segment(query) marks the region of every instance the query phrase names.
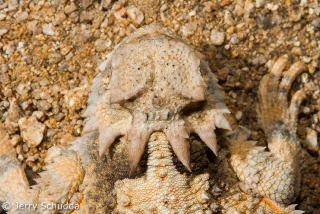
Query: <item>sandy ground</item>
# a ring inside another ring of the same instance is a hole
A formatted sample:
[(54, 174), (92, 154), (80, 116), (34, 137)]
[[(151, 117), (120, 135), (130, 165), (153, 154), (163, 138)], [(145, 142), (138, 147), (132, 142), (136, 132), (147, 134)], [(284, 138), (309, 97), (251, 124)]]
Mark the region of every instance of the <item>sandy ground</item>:
[[(170, 1), (123, 0), (117, 1), (106, 0), (90, 2), (86, 0), (78, 1), (61, 0), (41, 1), (33, 0), (17, 1), (0, 0), (0, 119), (6, 126), (11, 136), (19, 158), (24, 165), (29, 176), (44, 169), (47, 149), (54, 145), (68, 145), (75, 137), (80, 136), (84, 119), (81, 115), (86, 107), (91, 81), (99, 71), (97, 67), (122, 39), (141, 26), (152, 23), (166, 26), (178, 34), (186, 42), (193, 45), (204, 55), (212, 70), (217, 76), (226, 96), (226, 103), (231, 112), (229, 119), (234, 129), (241, 124), (252, 131), (251, 139), (264, 145), (264, 136), (257, 122), (255, 109), (257, 105), (257, 90), (261, 77), (268, 72), (268, 64), (271, 60), (284, 54), (288, 55), (291, 62), (303, 61), (309, 70), (298, 77), (293, 85), (291, 94), (303, 87), (307, 92), (307, 99), (303, 102), (299, 116), (298, 134), (304, 149), (302, 168), (304, 174), (301, 194), (295, 203), (299, 204), (298, 208), (309, 213), (320, 213), (320, 160), (318, 139), (320, 130), (320, 72), (319, 68), (320, 46), (320, 4), (315, 0), (292, 0), (280, 1), (262, 0), (184, 1), (180, 0)], [(27, 128), (32, 126), (38, 127), (35, 132)]]

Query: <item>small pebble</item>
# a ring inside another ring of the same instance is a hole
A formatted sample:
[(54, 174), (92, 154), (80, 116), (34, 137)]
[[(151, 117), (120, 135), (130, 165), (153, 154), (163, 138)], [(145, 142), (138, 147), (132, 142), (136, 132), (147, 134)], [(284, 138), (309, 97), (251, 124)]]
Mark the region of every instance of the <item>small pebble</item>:
[(0, 21), (6, 20), (4, 19), (8, 16), (4, 13), (0, 13)]
[(62, 59), (62, 55), (58, 53), (52, 53), (48, 55), (48, 60), (50, 64), (55, 64), (59, 63)]
[(236, 116), (236, 120), (239, 120), (237, 121), (241, 120), (243, 113), (242, 111), (237, 111)]
[(42, 26), (42, 30), (43, 34), (51, 36), (54, 36), (55, 34), (55, 32), (54, 32), (52, 23), (48, 23), (50, 24), (43, 24)]
[(191, 22), (187, 24), (183, 26), (182, 26), (181, 30), (183, 35), (186, 37), (190, 36), (194, 34), (197, 28), (197, 23), (195, 22)]
[(108, 9), (112, 2), (112, 0), (102, 0), (101, 3), (102, 8), (107, 9)]
[(30, 162), (28, 161), (33, 162), (35, 161), (35, 160), (34, 156), (29, 156), (26, 160), (26, 162)]
[(309, 151), (310, 150), (314, 152), (316, 152), (320, 149), (319, 148), (317, 137), (317, 132), (314, 130), (307, 127), (306, 130), (307, 133), (306, 140)]
[(67, 14), (71, 14), (72, 13), (78, 9), (76, 5), (74, 3), (70, 3), (72, 4), (68, 5), (64, 8), (64, 12)]
[(14, 147), (18, 145), (18, 144), (22, 142), (22, 137), (19, 135), (13, 135), (11, 138), (11, 142), (10, 140), (11, 143)]
[(315, 19), (310, 23), (314, 26), (317, 27), (319, 27), (320, 25), (320, 17), (319, 17)]
[(291, 49), (291, 53), (294, 55), (301, 56), (302, 55), (302, 51), (300, 47), (294, 47)]
[(9, 31), (7, 29), (0, 29), (0, 36), (4, 35)]
[(94, 14), (92, 12), (82, 11), (80, 14), (80, 22), (82, 23), (91, 22), (94, 18)]
[(235, 36), (233, 36), (230, 40), (231, 43), (234, 44), (238, 44), (239, 42), (238, 38)]
[(264, 6), (265, 2), (265, 0), (256, 0), (256, 7), (259, 8), (263, 6)]
[(142, 23), (144, 19), (144, 15), (142, 11), (140, 9), (133, 6), (130, 6), (126, 8), (126, 12), (128, 15), (128, 17), (132, 20), (133, 24), (137, 25), (138, 26)]
[(28, 93), (29, 92), (31, 88), (28, 84), (20, 83), (16, 89), (16, 90), (20, 95), (24, 95)]
[(27, 143), (28, 147), (31, 148), (38, 146), (41, 142), (42, 141), (45, 129), (46, 128), (45, 125), (37, 121), (36, 117), (34, 116), (32, 116), (28, 118), (24, 117), (20, 119), (19, 120), (18, 122), (21, 134), (22, 137), (25, 143)]
[(192, 10), (194, 11), (189, 12), (188, 16), (189, 15), (191, 17), (195, 16), (196, 15), (196, 11)]
[(26, 153), (29, 151), (29, 148), (27, 144), (25, 142), (22, 147), (23, 148), (23, 152)]
[(110, 39), (97, 39), (94, 44), (95, 48), (96, 51), (98, 52), (102, 52), (106, 50), (110, 47), (112, 43)]
[(28, 12), (25, 11), (17, 15), (16, 21), (17, 20), (18, 21), (22, 21), (28, 19), (28, 14), (29, 16)]
[(310, 57), (303, 56), (303, 62), (308, 63), (310, 63), (311, 59)]
[(211, 39), (212, 44), (217, 45), (221, 45), (224, 41), (225, 36), (223, 32), (220, 32), (214, 29), (211, 32), (210, 41)]
[(268, 3), (267, 6), (268, 9), (272, 11), (274, 11), (278, 10), (279, 6), (280, 5), (276, 4)]

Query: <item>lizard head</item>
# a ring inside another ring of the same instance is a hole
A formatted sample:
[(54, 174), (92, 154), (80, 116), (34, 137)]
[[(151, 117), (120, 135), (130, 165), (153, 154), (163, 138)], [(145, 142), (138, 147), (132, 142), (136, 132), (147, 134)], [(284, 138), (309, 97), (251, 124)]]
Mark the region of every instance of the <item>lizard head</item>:
[(163, 131), (171, 144), (174, 152), (187, 169), (191, 171), (190, 162), (190, 152), (189, 139), (190, 133), (196, 133), (209, 147), (217, 155), (215, 131), (215, 127), (230, 128), (223, 115), (229, 112), (223, 102), (224, 98), (216, 79), (198, 52), (192, 47), (181, 41), (168, 30), (164, 32), (155, 26), (150, 26), (138, 30), (123, 41), (111, 54), (102, 74), (97, 76), (92, 87), (92, 103), (91, 109), (87, 115), (97, 121), (99, 132), (99, 151), (101, 156), (108, 149), (117, 136), (124, 135), (128, 142), (128, 153), (130, 172), (133, 172), (140, 160), (149, 137), (154, 131)]

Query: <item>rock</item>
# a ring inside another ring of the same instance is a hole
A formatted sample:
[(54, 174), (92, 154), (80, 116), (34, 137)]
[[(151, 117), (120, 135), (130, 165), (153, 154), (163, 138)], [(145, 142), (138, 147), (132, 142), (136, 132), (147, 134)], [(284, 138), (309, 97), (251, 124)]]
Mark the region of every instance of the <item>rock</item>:
[(195, 22), (191, 22), (187, 24), (181, 27), (183, 28), (181, 30), (183, 35), (186, 37), (190, 36), (194, 34), (197, 28), (197, 23)]
[(22, 145), (18, 145), (16, 148), (16, 152), (18, 155), (22, 155), (23, 153)]
[(71, 5), (67, 5), (64, 9), (64, 12), (69, 15), (70, 14), (77, 10), (77, 6), (73, 3), (69, 4)]
[(277, 11), (279, 7), (279, 5), (277, 4), (268, 3), (266, 7), (270, 10), (273, 11)]
[(79, 21), (79, 13), (78, 12), (74, 12), (70, 14), (69, 17), (71, 21), (71, 22), (75, 23)]
[(51, 108), (51, 104), (45, 100), (41, 100), (37, 101), (37, 106), (38, 110), (42, 111), (46, 111), (50, 109)]
[(212, 44), (217, 45), (221, 45), (224, 41), (225, 36), (223, 32), (220, 32), (214, 29), (211, 32), (210, 41), (211, 39)]
[(108, 9), (112, 1), (113, 0), (102, 0), (101, 4), (102, 8), (107, 9)]
[(7, 33), (9, 31), (6, 29), (0, 29), (0, 36), (1, 36)]
[(50, 24), (43, 24), (42, 26), (42, 30), (43, 34), (51, 36), (54, 36), (55, 35), (55, 31), (54, 33), (52, 26), (53, 27), (52, 23), (48, 23)]
[(64, 46), (60, 49), (60, 53), (63, 55), (66, 55), (71, 51), (72, 47), (73, 46)]
[(18, 21), (22, 21), (28, 19), (28, 14), (29, 16), (28, 12), (25, 11), (17, 15), (16, 21), (17, 20)]
[(110, 47), (112, 43), (110, 39), (104, 40), (106, 39), (97, 39), (94, 44), (95, 46), (96, 51), (98, 52), (102, 52), (106, 50)]
[(320, 18), (318, 18), (314, 19), (311, 23), (312, 25), (316, 27), (320, 27)]
[(226, 6), (232, 3), (232, 1), (230, 0), (223, 0), (218, 4), (222, 7)]
[(231, 12), (227, 10), (225, 10), (224, 13), (224, 22), (226, 25), (230, 25), (230, 26), (234, 24), (234, 20)]
[(22, 148), (24, 153), (28, 153), (29, 149), (28, 145), (25, 143), (22, 145)]
[(310, 63), (311, 62), (311, 58), (306, 56), (305, 57), (304, 55), (302, 59), (304, 63)]
[(243, 112), (241, 111), (237, 111), (236, 116), (236, 120), (239, 120), (237, 121), (241, 120), (242, 116), (243, 116)]
[(15, 147), (16, 146), (21, 142), (22, 142), (22, 137), (21, 136), (16, 134), (17, 135), (13, 135), (11, 138), (11, 141), (10, 141), (13, 146)]
[(252, 60), (252, 64), (256, 66), (262, 65), (266, 63), (267, 61), (267, 60), (263, 54), (259, 54)]
[(26, 162), (34, 162), (35, 161), (35, 157), (33, 156), (29, 156), (26, 160)]
[(61, 12), (56, 14), (55, 15), (55, 24), (61, 24), (65, 19), (66, 21), (66, 17), (65, 13)]
[(133, 24), (137, 25), (138, 26), (142, 23), (144, 19), (144, 15), (140, 9), (135, 7), (136, 6), (130, 6), (126, 8), (127, 13), (129, 18), (132, 20)]
[(127, 12), (126, 8), (123, 7), (118, 11), (120, 16), (123, 17), (127, 14)]
[(301, 18), (301, 14), (297, 11), (296, 11), (291, 7), (289, 7), (288, 10), (288, 14), (292, 21), (296, 22), (300, 20)]
[(9, 66), (6, 64), (2, 64), (1, 67), (0, 71), (3, 73), (5, 73), (9, 70)]
[(0, 13), (0, 21), (2, 21), (6, 19), (7, 15), (4, 13)]
[(94, 14), (92, 12), (82, 11), (80, 14), (80, 22), (82, 23), (87, 22), (91, 22), (94, 18)]
[(13, 42), (7, 42), (9, 43), (3, 46), (3, 50), (5, 54), (9, 55), (13, 54), (16, 48)]
[(17, 123), (20, 118), (24, 116), (22, 109), (20, 107), (15, 100), (11, 102), (10, 103), (10, 107), (8, 111), (8, 114), (7, 119), (8, 119), (13, 122), (16, 123)]
[(189, 12), (188, 16), (192, 17), (196, 15), (196, 11), (195, 10), (191, 10), (193, 11)]
[(71, 90), (67, 91), (64, 97), (64, 102), (69, 110), (78, 110), (83, 107), (83, 95), (88, 93), (89, 86), (87, 84), (83, 85), (83, 86), (75, 88)]
[(34, 21), (27, 22), (26, 27), (27, 25), (27, 29), (32, 32), (35, 32), (36, 30), (38, 21), (36, 20), (32, 20)]
[(302, 112), (307, 115), (311, 113), (311, 109), (310, 108), (305, 106), (305, 107), (302, 108)]
[(79, 0), (80, 5), (84, 8), (82, 9), (85, 9), (91, 5), (92, 4), (92, 0)]
[(29, 85), (28, 84), (20, 83), (16, 89), (16, 90), (20, 95), (24, 95), (28, 94), (28, 93), (30, 90), (31, 89)]
[(22, 137), (24, 142), (28, 145), (29, 148), (33, 148), (37, 146), (41, 143), (46, 127), (45, 125), (37, 121), (37, 118), (34, 116), (32, 116), (28, 118), (24, 117), (20, 119), (19, 120), (18, 122), (21, 134)]
[(83, 32), (82, 30), (81, 37), (81, 41), (85, 43), (88, 42), (90, 42), (93, 38), (93, 34), (91, 30), (84, 30)]
[(117, 11), (120, 10), (123, 4), (119, 1), (116, 1), (113, 5), (111, 10), (113, 11)]
[(231, 43), (234, 44), (238, 44), (239, 43), (239, 39), (235, 36), (233, 36), (230, 40)]
[(265, 2), (265, 0), (256, 0), (256, 7), (259, 8), (263, 6), (264, 6)]
[(55, 64), (59, 63), (62, 59), (62, 55), (58, 53), (52, 53), (48, 55), (48, 60), (50, 64)]
[(316, 131), (312, 129), (307, 127), (306, 130), (307, 134), (306, 139), (308, 149), (314, 152), (317, 152), (319, 149), (319, 147), (317, 139), (317, 133)]
[(2, 75), (0, 75), (0, 81), (2, 84), (6, 84), (5, 85), (10, 83), (11, 81), (9, 75), (6, 73)]
[(34, 111), (32, 114), (32, 116), (35, 116), (39, 121), (43, 121), (45, 119), (45, 115), (44, 112), (40, 111)]
[[(307, 73), (303, 73), (301, 76), (301, 81), (304, 83), (308, 83), (309, 79), (309, 75)], [(306, 88), (306, 87), (305, 86), (305, 88)]]
[(294, 47), (291, 49), (291, 53), (295, 55), (300, 56), (302, 55), (302, 51), (300, 47)]
[(226, 81), (227, 79), (227, 77), (229, 73), (229, 69), (226, 67), (223, 68), (218, 70), (217, 74), (217, 78), (222, 81)]

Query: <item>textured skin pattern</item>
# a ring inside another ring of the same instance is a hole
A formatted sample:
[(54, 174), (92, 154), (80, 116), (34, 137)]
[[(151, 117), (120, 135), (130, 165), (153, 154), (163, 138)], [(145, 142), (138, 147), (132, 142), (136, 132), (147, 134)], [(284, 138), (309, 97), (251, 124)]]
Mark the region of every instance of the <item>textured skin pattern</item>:
[[(268, 151), (263, 147), (256, 147), (256, 142), (248, 141), (233, 141), (230, 151), (231, 153), (231, 164), (241, 182), (241, 189), (269, 199), (277, 204), (288, 205), (296, 198), (300, 190), (300, 178), (301, 178), (298, 160), (299, 160), (300, 144), (296, 137), (296, 124), (299, 107), (305, 96), (302, 90), (297, 91), (293, 96), (289, 105), (287, 98), (292, 83), (298, 74), (299, 74), (305, 69), (301, 62), (296, 63), (291, 66), (287, 72), (282, 72), (288, 63), (288, 59), (286, 55), (280, 58), (275, 62), (270, 71), (261, 81), (259, 89), (259, 99), (260, 103), (259, 114), (260, 123), (266, 135), (268, 147)], [(279, 79), (283, 74), (281, 82)]]
[[(54, 162), (45, 167), (48, 170), (40, 173), (41, 178), (35, 179), (38, 184), (32, 187), (37, 194), (36, 198), (38, 203), (41, 204), (45, 203), (48, 204), (54, 203), (55, 204), (66, 204), (71, 198), (78, 189), (80, 184), (82, 184), (84, 175), (84, 169), (80, 163), (80, 159), (74, 151), (66, 150), (62, 154), (54, 158)], [(43, 211), (43, 213), (50, 213), (50, 211)]]
[(283, 204), (279, 204), (274, 202), (269, 199), (265, 198), (254, 197), (253, 195), (247, 194), (241, 190), (240, 190), (238, 186), (236, 185), (221, 199), (221, 204), (220, 204), (224, 211), (223, 213), (230, 214), (238, 213), (245, 214), (300, 214), (304, 212), (295, 209), (295, 205), (284, 206)]
[[(104, 71), (96, 77), (91, 88), (92, 92), (89, 98), (89, 107), (85, 114), (89, 119), (88, 124), (84, 129), (84, 133), (90, 132), (99, 129), (99, 152), (101, 156), (109, 149), (111, 145), (118, 136), (123, 135), (127, 137), (129, 164), (131, 174), (135, 170), (144, 151), (145, 146), (151, 134), (156, 131), (164, 131), (175, 153), (186, 168), (190, 171), (190, 148), (188, 140), (190, 133), (197, 133), (213, 152), (217, 154), (216, 138), (214, 132), (216, 127), (229, 129), (229, 124), (222, 114), (230, 113), (223, 102), (224, 98), (216, 79), (198, 52), (192, 47), (181, 41), (167, 29), (152, 25), (141, 28), (125, 39), (107, 58), (108, 58), (99, 68)], [(198, 111), (201, 106), (202, 110)]]
[(118, 203), (117, 208), (118, 212), (123, 214), (144, 213), (204, 213), (208, 214), (213, 212), (208, 207), (209, 196), (206, 192), (209, 188), (209, 174), (203, 174), (189, 177), (185, 175), (181, 175), (176, 169), (172, 159), (172, 153), (168, 142), (165, 135), (162, 133), (157, 132), (152, 135), (148, 144), (148, 151), (149, 155), (148, 160), (148, 169), (143, 177), (135, 179), (128, 179), (120, 180), (115, 183), (115, 189)]
[[(223, 115), (229, 112), (223, 102), (224, 98), (216, 79), (199, 53), (176, 37), (170, 30), (157, 26), (147, 26), (138, 30), (122, 41), (99, 67), (102, 72), (93, 81), (87, 109), (84, 115), (87, 119), (82, 136), (74, 141), (71, 146), (63, 147), (50, 164), (46, 166), (46, 171), (40, 173), (41, 178), (37, 180), (38, 184), (31, 189), (5, 129), (0, 125), (0, 201), (40, 204), (44, 202), (61, 203), (69, 202), (79, 204), (81, 208), (70, 213), (144, 213), (149, 209), (150, 213), (207, 213), (215, 212), (230, 213), (268, 213), (273, 214), (298, 213), (291, 204), (299, 191), (300, 173), (297, 161), (299, 157), (300, 146), (295, 134), (298, 109), (304, 95), (303, 91), (299, 91), (293, 96), (289, 105), (287, 95), (294, 78), (304, 69), (301, 63), (296, 63), (286, 72), (282, 72), (287, 64), (287, 56), (282, 56), (272, 67), (269, 74), (264, 77), (259, 88), (260, 107), (258, 114), (261, 125), (266, 135), (268, 146), (268, 151), (241, 137), (233, 141), (230, 148), (222, 148), (216, 158), (213, 153), (217, 154), (217, 140), (214, 132), (216, 128), (230, 128)], [(187, 175), (180, 163), (174, 159), (177, 157), (187, 169), (193, 168), (193, 172)], [(147, 144), (149, 155), (139, 162)], [(47, 213), (69, 213), (69, 211), (46, 210)], [(128, 180), (128, 166), (133, 177)], [(204, 147), (202, 142), (208, 146), (211, 151)], [(44, 213), (38, 210), (29, 213)], [(13, 209), (10, 213), (20, 213)], [(172, 155), (171, 148), (176, 155)], [(197, 155), (202, 157), (193, 159)]]

